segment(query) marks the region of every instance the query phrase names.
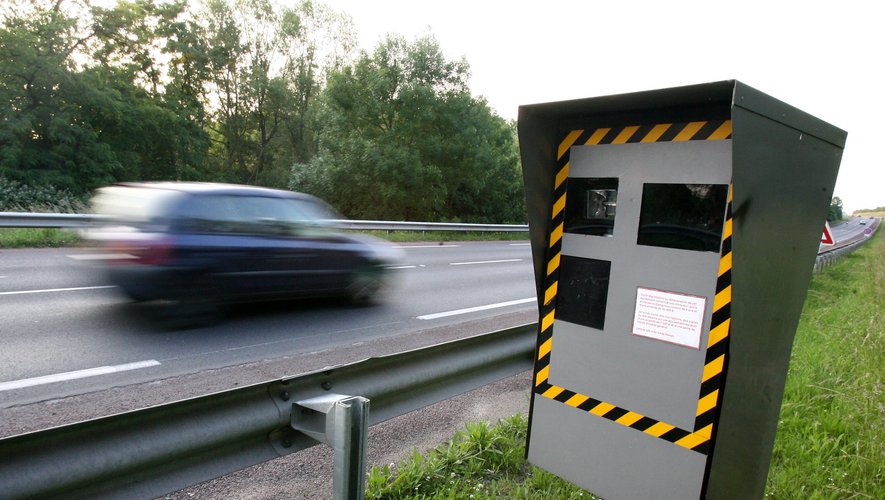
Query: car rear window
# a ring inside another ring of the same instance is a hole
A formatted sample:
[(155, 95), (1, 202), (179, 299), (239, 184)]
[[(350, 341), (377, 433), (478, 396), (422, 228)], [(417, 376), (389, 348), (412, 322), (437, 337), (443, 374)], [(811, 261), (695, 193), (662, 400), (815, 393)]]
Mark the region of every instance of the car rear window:
[(155, 222), (159, 219), (168, 217), (175, 204), (179, 203), (185, 195), (179, 192), (170, 190), (119, 186), (109, 186), (98, 190), (92, 200), (92, 210), (106, 219), (114, 222), (141, 223)]

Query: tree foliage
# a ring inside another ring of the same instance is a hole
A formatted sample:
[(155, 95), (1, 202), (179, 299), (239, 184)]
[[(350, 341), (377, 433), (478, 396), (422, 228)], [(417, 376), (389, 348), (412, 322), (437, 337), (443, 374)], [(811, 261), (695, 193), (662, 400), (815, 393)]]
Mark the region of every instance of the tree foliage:
[(467, 86), (468, 66), (465, 61), (447, 61), (433, 37), (425, 37), (410, 43), (400, 37), (390, 36), (378, 45), (372, 54), (363, 53), (354, 64), (332, 74), (325, 90), (319, 153), (309, 164), (298, 164), (293, 167), (293, 187), (316, 192), (350, 216), (360, 218), (420, 220), (468, 220), (478, 222), (503, 222), (523, 219), (514, 127), (493, 114), (484, 100), (472, 97)]
[(116, 180), (196, 178), (205, 162), (206, 134), (176, 102), (167, 101), (158, 89), (161, 84), (161, 73), (155, 60), (163, 37), (159, 29), (182, 13), (183, 4), (170, 4), (160, 9), (149, 0), (129, 3), (122, 2), (112, 9), (92, 9), (86, 26), (60, 2), (47, 6), (34, 2), (27, 16), (5, 16), (0, 32), (0, 99), (2, 118), (0, 125), (0, 174), (30, 184), (49, 185), (79, 193)]
[(868, 213), (885, 212), (885, 206), (881, 206), (883, 207), (879, 207), (871, 209), (859, 209), (854, 211), (854, 213)]
[(843, 210), (843, 204), (842, 200), (838, 197), (833, 197), (831, 204), (828, 211), (827, 220), (829, 222), (841, 221), (844, 217)]
[(114, 171), (120, 167), (109, 148), (99, 140), (98, 133), (82, 118), (83, 110), (100, 98), (75, 70), (70, 56), (85, 40), (76, 33), (76, 21), (55, 9), (40, 9), (27, 16), (6, 18), (0, 32), (0, 100), (3, 104), (0, 114), (0, 174), (16, 179), (55, 185), (64, 188), (76, 186), (80, 179), (90, 178), (99, 183), (112, 179)]
[(291, 161), (307, 159), (312, 152), (316, 100), (323, 76), (320, 66), (324, 50), (329, 50), (331, 63), (345, 56), (353, 45), (350, 20), (306, 0), (291, 8), (281, 7), (267, 0), (211, 0), (207, 3), (205, 20), (199, 27), (207, 60), (207, 87), (210, 98), (206, 103), (211, 117), (209, 127), (213, 141), (212, 154), (222, 169), (239, 183), (285, 184), (285, 174)]
[(410, 42), (391, 35), (369, 53), (356, 53), (355, 29), (350, 18), (309, 0), (287, 3), (274, 0), (121, 0), (112, 5), (84, 0), (7, 0), (0, 8), (0, 179), (11, 185), (62, 190), (80, 198), (104, 183), (138, 180), (205, 180), (292, 187), (323, 196), (352, 217), (489, 222), (523, 221), (522, 199), (514, 127), (493, 113), (483, 99), (472, 96), (468, 86), (469, 68), (465, 60), (448, 60), (430, 35)]

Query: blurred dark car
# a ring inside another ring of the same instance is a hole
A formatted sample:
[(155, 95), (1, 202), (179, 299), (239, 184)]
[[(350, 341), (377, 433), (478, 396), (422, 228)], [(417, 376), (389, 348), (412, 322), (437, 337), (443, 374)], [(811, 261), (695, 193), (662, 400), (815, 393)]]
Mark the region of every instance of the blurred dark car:
[(86, 237), (104, 248), (110, 280), (135, 301), (167, 301), (177, 306), (181, 313), (195, 315), (226, 303), (306, 296), (346, 296), (356, 302), (371, 302), (389, 281), (389, 267), (400, 261), (402, 251), (383, 240), (338, 231), (331, 221), (343, 218), (322, 200), (305, 194), (257, 187), (206, 183), (159, 182), (119, 184), (99, 189), (91, 202), (100, 222)]

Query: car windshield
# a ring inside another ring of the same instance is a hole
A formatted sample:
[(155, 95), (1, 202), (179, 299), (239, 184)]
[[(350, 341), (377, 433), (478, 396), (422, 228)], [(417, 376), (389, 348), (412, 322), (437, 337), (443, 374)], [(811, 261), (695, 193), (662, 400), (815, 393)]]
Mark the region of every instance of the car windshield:
[(345, 218), (330, 206), (324, 203), (314, 199), (305, 198), (305, 199), (292, 200), (296, 206), (298, 211), (304, 214), (305, 220), (323, 221), (344, 219)]

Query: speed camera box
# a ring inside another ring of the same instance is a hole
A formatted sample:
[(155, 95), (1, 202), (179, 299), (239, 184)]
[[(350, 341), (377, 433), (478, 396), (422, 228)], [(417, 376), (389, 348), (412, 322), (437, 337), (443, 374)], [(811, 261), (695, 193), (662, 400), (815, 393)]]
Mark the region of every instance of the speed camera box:
[(759, 498), (763, 494), (793, 339), (807, 289), (847, 133), (735, 80), (695, 86), (519, 107), (519, 133), (540, 314), (527, 451), (529, 461), (605, 498)]

